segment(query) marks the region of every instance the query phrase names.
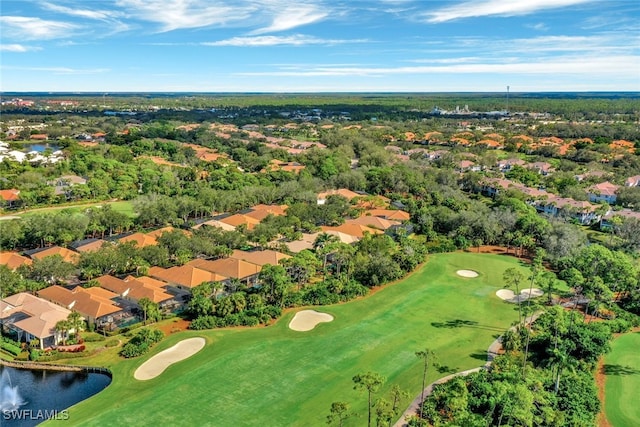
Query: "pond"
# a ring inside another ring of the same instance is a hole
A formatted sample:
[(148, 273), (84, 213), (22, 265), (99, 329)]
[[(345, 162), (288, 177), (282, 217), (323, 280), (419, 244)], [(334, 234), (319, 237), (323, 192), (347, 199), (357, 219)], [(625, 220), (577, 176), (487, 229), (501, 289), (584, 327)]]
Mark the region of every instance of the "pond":
[(23, 151), (28, 152), (35, 151), (40, 153), (46, 151), (44, 150), (50, 149), (52, 152), (60, 150), (60, 146), (59, 146), (55, 144), (45, 143), (32, 143), (28, 144), (24, 144), (23, 147)]
[(108, 375), (97, 373), (18, 369), (4, 366), (0, 366), (0, 426), (21, 427), (34, 426), (48, 419), (68, 419), (67, 408), (105, 389), (110, 384), (111, 379)]

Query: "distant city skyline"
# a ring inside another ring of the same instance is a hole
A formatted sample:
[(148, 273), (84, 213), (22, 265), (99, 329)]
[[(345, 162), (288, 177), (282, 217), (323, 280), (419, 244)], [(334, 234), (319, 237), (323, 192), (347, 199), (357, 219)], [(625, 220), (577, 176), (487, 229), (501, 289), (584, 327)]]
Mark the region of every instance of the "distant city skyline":
[(0, 21), (0, 91), (182, 92), (503, 92), (509, 86), (511, 92), (559, 91), (640, 91), (640, 3), (634, 0), (527, 0), (425, 1), (403, 0), (354, 1), (250, 0), (114, 0), (110, 1), (50, 0), (3, 0)]

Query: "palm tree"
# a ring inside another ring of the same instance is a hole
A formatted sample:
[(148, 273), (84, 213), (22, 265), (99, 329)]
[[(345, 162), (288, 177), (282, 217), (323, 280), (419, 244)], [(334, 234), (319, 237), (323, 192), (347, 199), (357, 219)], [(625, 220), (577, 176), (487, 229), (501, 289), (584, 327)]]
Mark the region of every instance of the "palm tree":
[[(532, 298), (530, 298), (534, 284), (540, 272), (543, 268), (543, 259), (545, 252), (543, 248), (538, 248), (531, 264), (531, 272), (529, 293), (529, 297), (527, 300), (527, 308), (529, 313)], [(532, 317), (528, 323), (525, 319), (525, 325), (528, 329), (526, 340), (525, 349), (523, 360), (523, 378), (526, 378), (526, 364), (528, 356), (528, 352), (531, 334), (531, 324), (533, 321)]]
[(80, 332), (83, 326), (84, 320), (81, 314), (74, 310), (67, 317), (69, 328), (75, 330), (76, 338), (79, 339), (80, 337)]
[(573, 370), (577, 361), (571, 356), (570, 357), (568, 346), (573, 344), (570, 342), (562, 342), (550, 351), (550, 355), (547, 363), (555, 369), (554, 393), (558, 394), (560, 383), (561, 375), (564, 370)]
[(424, 397), (426, 385), (426, 379), (428, 367), (430, 359), (432, 359), (431, 362), (433, 365), (433, 359), (435, 359), (435, 354), (431, 349), (425, 348), (424, 350), (418, 351), (414, 354), (423, 360), (423, 367), (422, 384), (420, 406), (420, 411), (419, 415), (421, 420), (423, 416), (423, 409)]
[[(505, 287), (508, 288), (511, 286), (514, 286), (516, 290), (516, 298), (518, 298), (520, 294), (519, 286), (524, 279), (524, 274), (520, 271), (513, 267), (506, 269), (503, 275), (503, 279), (505, 282)], [(522, 322), (522, 310), (521, 305), (519, 300), (517, 300), (518, 309), (519, 313), (519, 324), (523, 323)]]
[(56, 332), (57, 332), (61, 333), (62, 341), (63, 345), (66, 345), (66, 341), (68, 337), (67, 333), (69, 329), (69, 321), (67, 320), (61, 320), (56, 323), (54, 328)]
[(384, 382), (385, 378), (380, 375), (376, 373), (370, 372), (365, 373), (356, 375), (351, 379), (355, 382), (354, 389), (359, 390), (366, 390), (368, 394), (368, 422), (367, 426), (371, 427), (371, 419), (372, 401), (372, 397), (373, 393), (377, 392)]

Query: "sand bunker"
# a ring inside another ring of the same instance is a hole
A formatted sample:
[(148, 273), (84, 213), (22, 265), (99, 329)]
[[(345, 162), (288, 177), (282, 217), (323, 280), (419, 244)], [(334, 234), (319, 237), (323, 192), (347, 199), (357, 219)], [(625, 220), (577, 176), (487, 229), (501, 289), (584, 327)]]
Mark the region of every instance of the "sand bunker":
[(543, 291), (537, 288), (530, 289), (523, 289), (519, 295), (515, 295), (514, 291), (507, 289), (501, 289), (496, 292), (496, 294), (499, 298), (508, 302), (515, 303), (523, 302), (530, 298), (534, 298), (542, 296), (544, 293)]
[(470, 270), (459, 270), (455, 273), (458, 275), (462, 277), (469, 278), (474, 278), (478, 277), (478, 273), (476, 271)]
[(332, 315), (325, 313), (321, 313), (314, 310), (302, 310), (296, 314), (289, 324), (289, 328), (295, 331), (309, 331), (315, 328), (317, 324), (326, 322), (330, 322), (334, 319)]
[(206, 342), (204, 338), (198, 337), (183, 340), (171, 347), (155, 355), (140, 366), (134, 373), (134, 378), (138, 380), (148, 380), (156, 377), (172, 364), (183, 360), (191, 356), (201, 350), (204, 346)]

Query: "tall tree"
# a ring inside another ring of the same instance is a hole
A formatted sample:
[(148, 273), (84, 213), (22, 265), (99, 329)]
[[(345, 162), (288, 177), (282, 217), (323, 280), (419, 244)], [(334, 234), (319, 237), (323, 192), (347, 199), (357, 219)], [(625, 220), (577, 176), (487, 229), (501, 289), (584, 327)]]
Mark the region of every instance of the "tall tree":
[(425, 348), (424, 350), (418, 351), (414, 354), (418, 357), (423, 361), (422, 387), (421, 391), (420, 410), (420, 419), (424, 418), (423, 417), (423, 409), (424, 397), (426, 385), (426, 380), (428, 368), (430, 363), (433, 365), (434, 364), (435, 354), (431, 349)]
[(352, 379), (354, 383), (354, 389), (359, 390), (363, 390), (367, 391), (368, 397), (368, 422), (367, 426), (371, 427), (372, 396), (374, 393), (378, 391), (385, 381), (384, 377), (377, 373), (369, 372), (355, 375)]
[[(513, 286), (516, 291), (516, 298), (518, 298), (520, 294), (520, 284), (525, 280), (524, 274), (519, 270), (513, 267), (509, 267), (511, 268), (506, 269), (503, 275), (503, 279), (505, 282), (505, 287)], [(521, 305), (519, 300), (518, 300), (519, 326), (522, 322), (522, 310)]]
[(349, 412), (349, 404), (341, 401), (332, 402), (329, 415), (327, 417), (327, 424), (332, 425), (336, 423), (340, 427), (342, 427), (345, 420), (352, 416), (353, 414)]

